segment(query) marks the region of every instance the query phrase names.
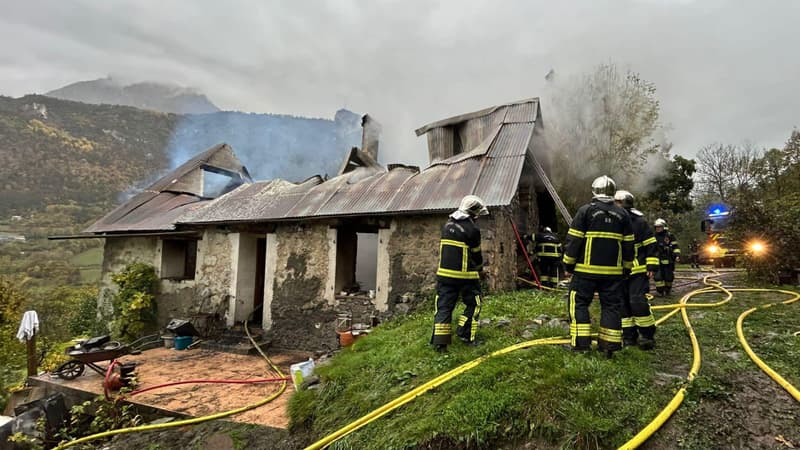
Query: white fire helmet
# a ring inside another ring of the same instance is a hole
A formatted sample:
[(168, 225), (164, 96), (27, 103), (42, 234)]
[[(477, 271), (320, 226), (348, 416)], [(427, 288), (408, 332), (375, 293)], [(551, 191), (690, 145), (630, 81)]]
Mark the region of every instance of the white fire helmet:
[(490, 214), (485, 205), (484, 201), (479, 197), (474, 195), (468, 195), (462, 198), (460, 205), (458, 209), (469, 214), (474, 217), (481, 216)]
[(612, 200), (616, 190), (616, 185), (613, 179), (605, 175), (603, 175), (594, 180), (591, 187), (593, 196), (595, 199), (604, 200)]
[(635, 197), (629, 191), (623, 190), (617, 190), (614, 196), (614, 200), (620, 203), (625, 209), (630, 209), (634, 207), (634, 203)]
[(661, 218), (658, 218), (654, 223), (654, 227), (661, 227), (666, 228), (667, 226), (667, 224), (665, 220)]

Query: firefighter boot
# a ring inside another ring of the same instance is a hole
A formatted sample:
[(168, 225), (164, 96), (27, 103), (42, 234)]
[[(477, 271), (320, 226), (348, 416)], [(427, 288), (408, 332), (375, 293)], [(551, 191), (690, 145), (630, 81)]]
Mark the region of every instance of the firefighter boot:
[(655, 348), (655, 343), (654, 339), (648, 338), (642, 336), (639, 340), (638, 345), (641, 350), (649, 351)]
[(449, 346), (442, 344), (437, 344), (433, 346), (434, 350), (438, 353), (446, 353), (447, 351), (447, 347)]

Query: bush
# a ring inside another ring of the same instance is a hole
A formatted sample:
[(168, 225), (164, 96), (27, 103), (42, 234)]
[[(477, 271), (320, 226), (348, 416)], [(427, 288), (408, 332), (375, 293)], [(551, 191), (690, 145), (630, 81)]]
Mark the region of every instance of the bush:
[(111, 274), (112, 281), (119, 286), (119, 291), (113, 296), (112, 301), (114, 312), (114, 318), (110, 324), (111, 333), (122, 339), (131, 341), (136, 339), (155, 325), (157, 309), (155, 298), (158, 279), (154, 267), (141, 263), (135, 263), (127, 266), (121, 273)]

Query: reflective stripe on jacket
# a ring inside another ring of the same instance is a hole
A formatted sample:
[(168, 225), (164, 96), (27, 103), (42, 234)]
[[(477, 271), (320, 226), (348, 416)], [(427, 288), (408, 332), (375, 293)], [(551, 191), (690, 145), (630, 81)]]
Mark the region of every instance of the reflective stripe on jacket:
[(631, 269), (633, 265), (634, 251), (634, 236), (630, 217), (626, 211), (614, 204), (593, 200), (592, 202), (581, 207), (577, 212), (567, 234), (563, 262), (569, 270), (581, 275), (597, 278), (623, 278), (623, 268)]

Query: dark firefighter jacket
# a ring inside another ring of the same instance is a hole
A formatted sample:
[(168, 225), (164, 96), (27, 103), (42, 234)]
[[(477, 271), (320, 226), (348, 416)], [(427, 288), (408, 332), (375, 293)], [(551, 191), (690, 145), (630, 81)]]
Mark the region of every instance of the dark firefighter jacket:
[(659, 233), (655, 233), (657, 248), (657, 256), (659, 259), (661, 264), (666, 265), (674, 263), (676, 257), (680, 255), (680, 249), (677, 240), (674, 235), (667, 230), (664, 230)]
[(440, 258), (437, 276), (453, 279), (480, 279), (479, 273), (483, 265), (483, 259), (481, 251), (481, 237), (479, 228), (472, 218), (457, 220), (451, 217), (442, 229), (442, 236), (440, 242)]
[(630, 217), (625, 210), (613, 204), (596, 200), (592, 200), (589, 204), (582, 206), (576, 213), (567, 235), (563, 260), (567, 271), (583, 276), (594, 278), (612, 278), (619, 279), (623, 277), (623, 269), (631, 269), (633, 265), (634, 251), (634, 236)]
[(656, 240), (650, 228), (641, 211), (632, 208), (628, 210), (631, 220), (634, 233), (634, 259), (631, 274), (640, 274), (648, 272), (654, 272), (658, 270), (659, 261), (657, 255), (656, 244)]
[(540, 258), (544, 257), (561, 258), (562, 254), (562, 247), (559, 239), (553, 232), (543, 232), (535, 234), (535, 255)]

